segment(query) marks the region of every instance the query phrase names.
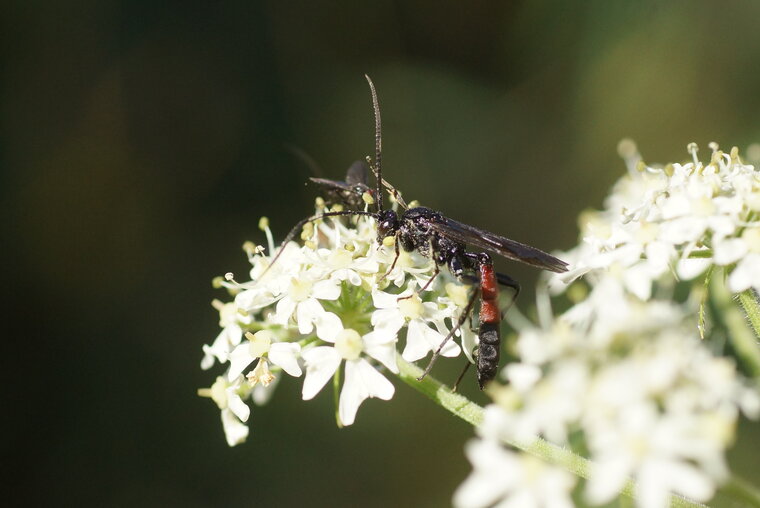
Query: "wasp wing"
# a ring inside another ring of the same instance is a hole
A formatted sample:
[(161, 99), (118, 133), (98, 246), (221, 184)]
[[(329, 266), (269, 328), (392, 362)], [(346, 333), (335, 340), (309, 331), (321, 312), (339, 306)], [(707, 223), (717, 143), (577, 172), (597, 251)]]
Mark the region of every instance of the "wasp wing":
[(541, 250), (495, 234), (490, 232), (479, 229), (443, 216), (439, 217), (429, 222), (430, 226), (441, 234), (454, 240), (496, 253), (506, 258), (551, 271), (559, 273), (567, 271), (567, 263)]
[(367, 186), (369, 179), (369, 168), (365, 162), (357, 160), (348, 169), (346, 177), (346, 183), (352, 185), (360, 185)]

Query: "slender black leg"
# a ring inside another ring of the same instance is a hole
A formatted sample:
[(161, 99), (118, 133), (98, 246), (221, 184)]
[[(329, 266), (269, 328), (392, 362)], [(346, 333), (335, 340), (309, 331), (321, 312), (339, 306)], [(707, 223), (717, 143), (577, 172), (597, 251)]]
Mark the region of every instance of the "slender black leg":
[[(435, 270), (433, 275), (432, 276), (416, 293), (421, 293), (427, 289), (440, 272), (438, 265), (435, 265)], [(398, 301), (410, 298), (412, 297), (414, 293), (413, 294), (403, 297), (401, 297), (397, 299)]]
[(519, 295), (521, 289), (519, 283), (508, 275), (496, 272), (495, 275), (498, 283), (503, 286), (510, 288), (514, 290), (514, 294), (513, 294), (509, 303), (502, 312), (502, 315), (505, 314), (514, 303)]
[(470, 314), (479, 293), (479, 289), (475, 287), (469, 300), (456, 325), (454, 326), (443, 340), (431, 358), (423, 373), (417, 380), (421, 381), (424, 377), (428, 375), (440, 355), (442, 349), (445, 345), (453, 336), (466, 320)]
[(468, 361), (466, 361), (465, 366), (456, 381), (452, 388), (452, 392), (456, 392), (459, 384), (468, 370), (472, 364)]
[(395, 241), (394, 244), (395, 256), (390, 268), (382, 277), (380, 280), (384, 279), (393, 271), (400, 256), (399, 237), (399, 233), (396, 233)]

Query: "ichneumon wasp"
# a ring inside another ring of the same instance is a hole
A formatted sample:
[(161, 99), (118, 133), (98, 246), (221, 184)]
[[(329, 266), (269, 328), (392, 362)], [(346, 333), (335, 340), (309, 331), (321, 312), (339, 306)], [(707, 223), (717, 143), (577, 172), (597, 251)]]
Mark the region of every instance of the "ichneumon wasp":
[[(373, 195), (376, 207), (374, 212), (356, 209), (326, 212), (305, 218), (296, 224), (283, 241), (283, 246), (290, 242), (305, 224), (327, 217), (366, 216), (373, 218), (377, 224), (377, 242), (382, 245), (385, 238), (393, 237), (396, 256), (390, 270), (394, 268), (402, 249), (407, 252), (416, 251), (435, 260), (434, 274), (419, 291), (426, 289), (440, 272), (440, 266), (446, 266), (454, 277), (475, 287), (460, 317), (433, 355), (419, 380), (428, 374), (444, 346), (469, 317), (480, 294), (477, 365), (477, 377), (480, 388), (495, 377), (499, 362), (501, 313), (498, 303), (499, 285), (514, 289), (515, 298), (521, 287), (510, 276), (495, 272), (491, 255), (486, 252), (467, 252), (468, 245), (539, 268), (555, 272), (567, 272), (567, 263), (541, 250), (449, 218), (441, 213), (425, 207), (408, 207), (399, 194), (382, 176), (381, 158), (382, 154), (381, 119), (378, 98), (373, 82), (365, 75), (370, 87), (375, 119), (375, 159), (369, 164), (377, 180)], [(362, 197), (369, 189), (366, 168), (359, 162), (350, 167), (345, 182), (311, 178), (330, 192), (332, 196), (352, 208), (358, 208), (365, 203)], [(383, 209), (383, 187), (387, 188), (405, 210), (399, 214), (395, 209)], [(271, 260), (274, 265), (282, 250)]]
[(365, 204), (363, 196), (367, 193), (374, 197), (374, 190), (368, 184), (370, 168), (365, 161), (356, 161), (348, 168), (345, 181), (339, 181), (316, 177), (311, 177), (308, 179), (319, 185), (324, 190), (327, 204), (341, 203), (346, 205), (352, 209), (361, 209)]

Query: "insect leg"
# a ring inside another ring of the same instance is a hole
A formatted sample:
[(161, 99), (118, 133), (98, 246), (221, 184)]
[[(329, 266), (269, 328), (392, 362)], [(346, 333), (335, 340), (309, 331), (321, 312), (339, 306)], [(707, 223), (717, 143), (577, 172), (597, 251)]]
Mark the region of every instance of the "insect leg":
[(518, 282), (510, 277), (508, 275), (496, 272), (495, 275), (497, 283), (500, 285), (513, 289), (514, 293), (511, 298), (509, 302), (502, 311), (502, 315), (505, 314), (514, 303), (519, 295), (521, 288)]
[[(440, 272), (438, 265), (435, 265), (435, 269), (434, 273), (431, 277), (417, 292), (417, 293), (421, 293), (426, 290), (438, 275)], [(402, 297), (397, 299), (398, 301), (411, 298), (412, 297), (414, 293), (413, 294), (408, 296)]]
[(395, 256), (390, 268), (382, 277), (380, 280), (384, 279), (393, 271), (400, 256), (400, 252), (399, 241), (400, 231), (396, 233), (396, 237), (394, 243)]
[(459, 384), (469, 369), (472, 364), (468, 361), (465, 361), (465, 366), (456, 381), (452, 387), (451, 391), (456, 392)]
[(448, 333), (432, 356), (422, 375), (417, 378), (418, 382), (425, 378), (424, 377), (428, 375), (446, 343), (452, 338), (455, 333), (464, 323), (472, 310), (473, 307), (479, 293), (478, 288), (474, 289), (464, 310), (460, 316), (456, 325)]

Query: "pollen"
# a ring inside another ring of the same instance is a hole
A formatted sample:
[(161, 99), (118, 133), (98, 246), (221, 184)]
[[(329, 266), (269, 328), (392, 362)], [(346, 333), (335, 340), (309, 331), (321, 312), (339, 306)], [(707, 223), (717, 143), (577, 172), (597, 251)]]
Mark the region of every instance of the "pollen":
[(261, 383), (266, 388), (275, 378), (268, 367), (268, 362), (262, 358), (258, 362), (255, 368), (246, 375), (247, 379), (251, 387), (255, 386), (257, 383)]
[(250, 241), (246, 241), (242, 246), (243, 251), (250, 256), (256, 252), (256, 248), (257, 248), (256, 244)]
[(687, 145), (687, 152), (691, 154), (695, 165), (699, 164), (699, 161), (697, 155), (698, 149), (698, 145), (694, 142), (692, 142)]

